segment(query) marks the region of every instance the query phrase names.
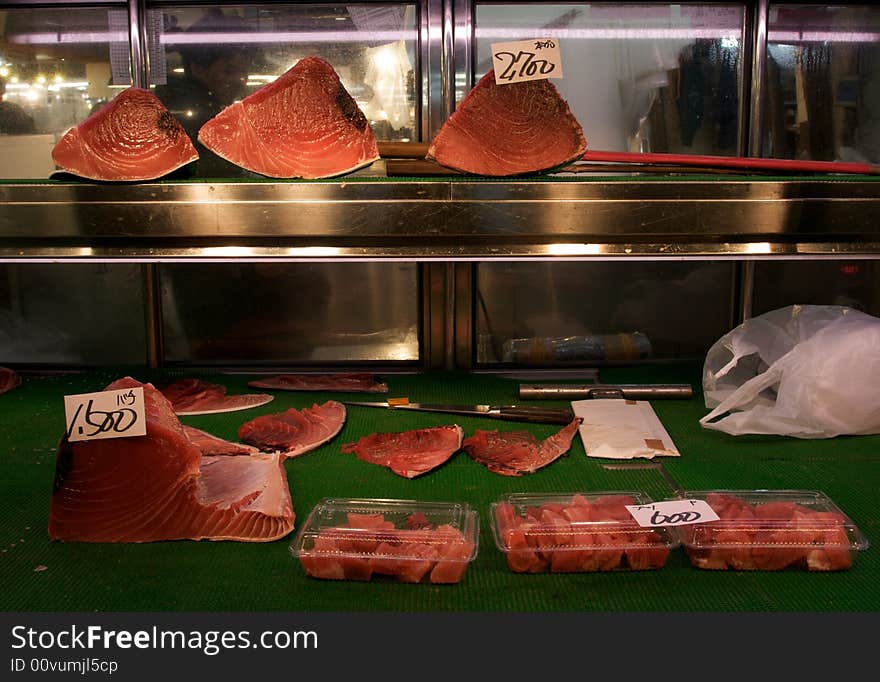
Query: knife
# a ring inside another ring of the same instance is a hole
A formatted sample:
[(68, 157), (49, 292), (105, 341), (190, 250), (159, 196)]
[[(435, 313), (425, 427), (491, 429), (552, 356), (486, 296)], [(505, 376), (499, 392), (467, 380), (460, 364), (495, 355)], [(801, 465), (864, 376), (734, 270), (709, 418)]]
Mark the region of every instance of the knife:
[(474, 416), (496, 419), (535, 423), (568, 424), (576, 418), (569, 408), (553, 408), (529, 406), (503, 405), (474, 405), (452, 404), (413, 403), (390, 404), (386, 402), (373, 401), (367, 402), (343, 401), (345, 405), (381, 408), (396, 410), (408, 410), (436, 412)]

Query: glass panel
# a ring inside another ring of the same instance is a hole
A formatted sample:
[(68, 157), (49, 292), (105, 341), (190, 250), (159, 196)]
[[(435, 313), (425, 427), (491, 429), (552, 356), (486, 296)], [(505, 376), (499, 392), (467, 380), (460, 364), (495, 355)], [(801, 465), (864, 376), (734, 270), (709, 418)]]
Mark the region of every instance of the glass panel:
[(770, 11), (768, 34), (768, 57), (765, 95), (767, 104), (765, 123), (764, 154), (771, 157), (870, 162), (880, 162), (880, 6), (772, 5)]
[(418, 267), (411, 263), (287, 263), (167, 264), (161, 267), (166, 360), (177, 363), (241, 365), (314, 364), (415, 361), (419, 359), (419, 324)]
[(67, 129), (81, 121), (131, 83), (127, 9), (95, 8), (13, 9), (0, 12), (0, 178), (32, 179), (48, 177), (55, 169), (51, 156), (52, 148)]
[[(151, 53), (157, 55), (161, 63), (150, 68), (157, 95), (182, 123), (195, 143), (200, 126), (224, 108), (278, 77), (305, 56), (320, 56), (335, 68), (343, 84), (367, 116), (378, 140), (410, 141), (419, 139), (418, 34), (416, 4), (372, 3), (368, 5), (243, 5), (163, 7), (161, 20), (152, 23), (161, 29), (151, 36)], [(222, 160), (199, 144), (198, 176), (239, 176), (247, 172)]]
[(477, 266), (477, 364), (506, 363), (530, 366), (591, 365), (620, 362), (701, 357), (712, 343), (731, 327), (734, 265), (726, 262), (672, 263), (649, 262), (625, 263), (536, 263), (484, 263)]
[(815, 261), (799, 260), (776, 262), (757, 262), (755, 268), (753, 314), (757, 315), (776, 309), (796, 304), (839, 305), (851, 307), (875, 316), (880, 316), (880, 260), (827, 260)]
[(142, 365), (146, 360), (144, 276), (140, 265), (128, 264), (0, 264), (0, 364), (13, 363), (81, 366)]
[[(738, 153), (739, 96), (742, 73), (742, 38), (743, 8), (738, 5), (636, 5), (569, 3), (562, 4), (478, 4), (476, 8), (476, 29), (477, 49), (474, 82), (492, 68), (491, 43), (554, 36), (560, 41), (564, 78), (553, 81), (582, 126), (589, 150), (701, 153), (734, 155)], [(460, 91), (456, 93), (458, 101), (467, 93)]]

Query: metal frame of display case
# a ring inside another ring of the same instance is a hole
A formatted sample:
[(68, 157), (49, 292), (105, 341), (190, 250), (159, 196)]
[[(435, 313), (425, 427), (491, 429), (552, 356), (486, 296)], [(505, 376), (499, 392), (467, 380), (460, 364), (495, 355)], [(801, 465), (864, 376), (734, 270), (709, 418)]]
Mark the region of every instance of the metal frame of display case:
[[(355, 175), (344, 179), (309, 182), (267, 182), (167, 181), (141, 184), (27, 183), (0, 185), (0, 262), (111, 260), (146, 262), (151, 365), (161, 361), (161, 319), (157, 302), (158, 280), (154, 264), (163, 262), (268, 260), (295, 261), (406, 260), (423, 262), (424, 352), (427, 367), (472, 365), (473, 261), (530, 259), (736, 259), (742, 263), (742, 317), (749, 316), (751, 264), (761, 258), (880, 258), (880, 183), (867, 178), (673, 178), (615, 177), (604, 179), (543, 178), (538, 180), (425, 179), (396, 181)], [(473, 3), (469, 0), (420, 0), (419, 47), (422, 64), (421, 125), (423, 139), (430, 139), (452, 111), (457, 92), (472, 85)], [(763, 101), (761, 95), (767, 36), (768, 0), (746, 1), (744, 67), (740, 144), (741, 152), (759, 156)], [(128, 6), (134, 85), (145, 85), (149, 69), (144, 17), (148, 7), (186, 2), (24, 2), (7, 7), (68, 4)]]

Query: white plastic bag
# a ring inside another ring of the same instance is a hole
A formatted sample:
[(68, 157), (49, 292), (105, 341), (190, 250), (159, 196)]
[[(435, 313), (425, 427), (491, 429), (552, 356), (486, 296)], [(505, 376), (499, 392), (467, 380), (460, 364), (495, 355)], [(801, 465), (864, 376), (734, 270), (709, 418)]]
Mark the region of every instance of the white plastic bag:
[(748, 320), (719, 339), (708, 351), (703, 370), (703, 387), (706, 407), (714, 409), (699, 421), (704, 427), (732, 434), (774, 434), (805, 438), (829, 438), (844, 434), (859, 435), (880, 433), (880, 319), (844, 306), (795, 305), (775, 310)]

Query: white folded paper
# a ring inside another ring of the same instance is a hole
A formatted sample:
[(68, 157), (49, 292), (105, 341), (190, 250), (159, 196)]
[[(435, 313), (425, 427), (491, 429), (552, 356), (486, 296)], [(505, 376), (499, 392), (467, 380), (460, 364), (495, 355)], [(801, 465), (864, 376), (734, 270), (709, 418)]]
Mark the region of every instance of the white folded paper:
[(591, 457), (617, 459), (652, 458), (656, 456), (680, 456), (679, 452), (649, 402), (620, 399), (589, 399), (571, 402), (574, 414), (583, 419), (579, 431), (587, 455)]

